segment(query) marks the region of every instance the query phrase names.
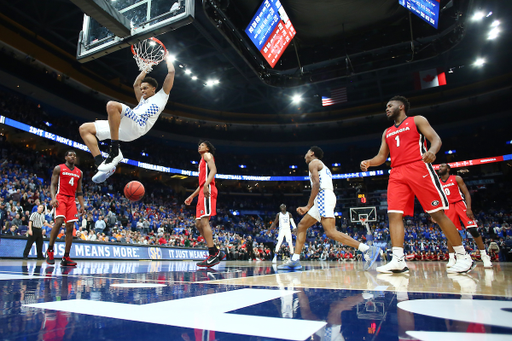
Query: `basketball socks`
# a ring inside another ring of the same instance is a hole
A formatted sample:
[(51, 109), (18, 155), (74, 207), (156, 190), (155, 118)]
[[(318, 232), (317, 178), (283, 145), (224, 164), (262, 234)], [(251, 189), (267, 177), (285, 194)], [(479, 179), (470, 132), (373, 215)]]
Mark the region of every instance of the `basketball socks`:
[(480, 254), (480, 256), (486, 256), (487, 254), (485, 250), (479, 250)]
[(455, 259), (455, 253), (449, 253), (449, 259)]
[(294, 253), (292, 257), (292, 261), (295, 261), (300, 260), (300, 254), (296, 254)]
[(111, 140), (111, 156), (115, 157), (116, 156), (119, 154), (119, 140)]
[(402, 260), (404, 256), (404, 251), (403, 247), (392, 247), (392, 249), (393, 257), (397, 259), (398, 260)]
[(69, 252), (65, 252), (64, 257), (69, 257)]
[(361, 243), (360, 243), (358, 247), (358, 250), (362, 252), (366, 252), (370, 247), (368, 245)]
[(96, 156), (95, 155), (94, 160), (96, 167), (100, 165), (103, 161), (103, 158), (101, 154), (100, 154)]
[(214, 256), (217, 252), (218, 250), (216, 246), (214, 245), (213, 247), (209, 247), (208, 250), (209, 250), (209, 254), (210, 256)]
[(462, 245), (460, 246), (454, 246), (453, 248), (457, 256), (465, 256), (466, 254), (466, 252), (463, 246)]

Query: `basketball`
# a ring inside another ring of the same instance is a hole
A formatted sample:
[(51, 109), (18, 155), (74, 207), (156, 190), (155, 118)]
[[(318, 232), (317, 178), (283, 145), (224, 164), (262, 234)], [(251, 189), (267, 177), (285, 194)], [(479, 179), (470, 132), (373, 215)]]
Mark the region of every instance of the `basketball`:
[(138, 201), (143, 197), (145, 193), (145, 189), (142, 183), (138, 181), (132, 181), (128, 183), (127, 183), (124, 189), (124, 194), (128, 200), (133, 201), (133, 202)]

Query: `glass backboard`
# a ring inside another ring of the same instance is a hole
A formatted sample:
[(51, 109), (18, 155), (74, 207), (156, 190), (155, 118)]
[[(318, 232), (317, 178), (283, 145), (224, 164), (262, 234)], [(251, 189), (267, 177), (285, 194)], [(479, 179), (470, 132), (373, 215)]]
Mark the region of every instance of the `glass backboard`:
[(117, 37), (109, 30), (97, 22), (94, 18), (84, 14), (83, 27), (79, 37), (77, 52), (77, 60), (84, 62), (95, 59), (113, 52), (130, 46), (134, 43), (150, 37), (160, 35), (186, 25), (192, 22), (194, 18), (194, 0), (174, 0), (169, 1), (161, 0), (107, 0), (110, 4), (130, 21), (131, 35), (125, 38)]

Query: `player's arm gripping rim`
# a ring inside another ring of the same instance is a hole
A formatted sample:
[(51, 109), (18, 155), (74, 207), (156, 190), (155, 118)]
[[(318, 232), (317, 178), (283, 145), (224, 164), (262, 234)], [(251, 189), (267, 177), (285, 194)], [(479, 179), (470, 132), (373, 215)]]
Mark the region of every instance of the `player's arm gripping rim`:
[(169, 94), (172, 88), (174, 83), (175, 71), (174, 65), (172, 63), (169, 58), (165, 58), (168, 70), (168, 74), (167, 74), (165, 79), (164, 80), (162, 88), (167, 95)]
[(206, 198), (210, 197), (209, 185), (214, 178), (217, 172), (216, 166), (213, 157), (211, 153), (207, 152), (205, 152), (203, 157), (208, 166), (208, 167), (210, 171), (206, 180), (203, 188), (203, 192), (205, 197)]
[(59, 202), (56, 198), (56, 190), (58, 181), (60, 174), (60, 166), (56, 166), (53, 171), (51, 181), (50, 192), (52, 200), (51, 199), (50, 205), (53, 207), (57, 207), (59, 206)]
[(133, 86), (137, 102), (140, 102), (142, 95), (141, 85), (142, 81), (146, 76), (147, 72), (144, 70), (138, 75), (134, 82)]
[(319, 174), (318, 171), (321, 164), (316, 160), (312, 160), (309, 164), (309, 170), (311, 174), (311, 180), (312, 184), (310, 197), (307, 206), (297, 208), (297, 212), (302, 215), (306, 214), (314, 205), (314, 201), (319, 192), (320, 186)]
[(439, 151), (442, 145), (442, 142), (440, 137), (431, 126), (425, 117), (421, 116), (415, 116), (414, 121), (420, 133), (424, 135), (430, 143), (430, 147), (428, 151), (423, 154), (422, 160), (426, 163), (431, 163), (435, 161), (437, 152)]
[(371, 159), (365, 160), (361, 162), (360, 167), (362, 171), (367, 171), (369, 167), (372, 167), (379, 166), (384, 163), (387, 159), (389, 154), (389, 148), (386, 142), (385, 137), (387, 130), (387, 129), (383, 132), (381, 144), (379, 151), (377, 155)]
[(464, 196), (464, 199), (466, 203), (467, 209), (466, 208), (466, 213), (469, 218), (474, 221), (475, 219), (474, 215), (471, 208), (471, 197), (468, 189), (463, 180), (460, 176), (455, 176), (456, 180), (459, 187)]
[(81, 215), (83, 215), (85, 212), (85, 204), (83, 196), (82, 185), (82, 180), (83, 176), (81, 173), (79, 180), (77, 188), (77, 192), (76, 195), (77, 195), (80, 206), (79, 212), (77, 212)]

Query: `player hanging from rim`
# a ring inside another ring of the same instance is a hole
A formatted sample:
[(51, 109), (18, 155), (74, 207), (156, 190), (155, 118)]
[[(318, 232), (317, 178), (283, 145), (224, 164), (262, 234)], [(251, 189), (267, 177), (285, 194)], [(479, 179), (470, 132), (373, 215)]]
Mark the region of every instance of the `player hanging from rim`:
[[(76, 158), (76, 153), (71, 150), (66, 152), (65, 157), (66, 162), (55, 167), (52, 174), (50, 190), (52, 199), (50, 203), (55, 209), (55, 218), (54, 225), (50, 234), (49, 246), (46, 253), (46, 262), (51, 265), (55, 264), (54, 255), (54, 245), (62, 225), (64, 222), (66, 231), (65, 238), (65, 252), (61, 262), (61, 266), (76, 266), (77, 263), (71, 260), (69, 255), (73, 239), (73, 234), (74, 224), (78, 219), (78, 212), (82, 215), (85, 211), (85, 206), (82, 189), (82, 180), (83, 176), (82, 171), (75, 166)], [(75, 201), (75, 197), (77, 197), (80, 205), (80, 209), (77, 213), (77, 207)]]
[(286, 206), (283, 202), (280, 206), (281, 212), (277, 213), (276, 217), (272, 224), (270, 228), (273, 229), (279, 223), (278, 241), (275, 248), (272, 263), (277, 263), (277, 254), (279, 251), (284, 238), (285, 238), (290, 250), (290, 254), (294, 253), (293, 243), (291, 231), (290, 226), (290, 222), (293, 227), (294, 231), (296, 226), (291, 213), (286, 211)]
[[(109, 101), (107, 105), (108, 120), (100, 120), (82, 124), (79, 129), (80, 135), (92, 154), (98, 171), (91, 179), (97, 183), (102, 183), (115, 172), (116, 165), (124, 158), (120, 148), (120, 141), (129, 142), (139, 138), (147, 133), (153, 126), (166, 105), (174, 83), (175, 69), (169, 58), (165, 58), (167, 65), (168, 73), (164, 80), (162, 88), (157, 92), (158, 83), (153, 77), (146, 77), (146, 70), (142, 71), (135, 80), (133, 86), (138, 104), (133, 110), (121, 102)], [(97, 139), (101, 141), (111, 138), (111, 144), (108, 156), (104, 161), (99, 148)]]
[[(438, 173), (440, 177), (443, 190), (446, 195), (449, 202), (449, 208), (446, 212), (447, 217), (452, 221), (458, 230), (461, 230), (461, 221), (463, 222), (463, 226), (471, 233), (477, 245), (485, 268), (492, 268), (492, 264), (489, 257), (486, 252), (484, 243), (482, 237), (478, 231), (478, 226), (475, 220), (471, 207), (471, 196), (463, 180), (460, 176), (450, 175), (451, 167), (446, 163), (442, 163), (439, 167)], [(447, 265), (448, 268), (454, 266), (456, 262), (454, 249), (449, 240), (447, 244), (449, 252), (449, 261)]]
[[(448, 201), (442, 189), (440, 181), (431, 164), (435, 159), (442, 143), (438, 135), (423, 116), (407, 117), (410, 105), (407, 99), (402, 96), (395, 96), (389, 100), (386, 106), (386, 115), (388, 119), (394, 121), (394, 125), (384, 131), (379, 152), (375, 157), (361, 162), (361, 170), (367, 171), (369, 167), (379, 166), (385, 162), (390, 154), (392, 169), (390, 173), (388, 185), (388, 211), (389, 225), (393, 254), (392, 260), (385, 265), (377, 268), (377, 272), (390, 273), (401, 273), (409, 271), (404, 258), (403, 246), (404, 242), (404, 232), (403, 216), (408, 215), (412, 216), (414, 212), (414, 197), (417, 197), (424, 210), (432, 216), (439, 224), (447, 238), (452, 244), (457, 255), (457, 263), (446, 271), (450, 273), (460, 273), (469, 272), (473, 266), (473, 262), (462, 245), (462, 240), (453, 223), (445, 214), (444, 210), (448, 209)], [(427, 151), (425, 137), (431, 145)]]
[(336, 205), (336, 197), (333, 190), (332, 175), (329, 169), (321, 160), (324, 154), (321, 148), (313, 145), (305, 155), (305, 161), (308, 165), (311, 184), (311, 193), (307, 206), (297, 208), (297, 212), (304, 216), (299, 223), (297, 229), (297, 237), (295, 251), (289, 261), (283, 264), (278, 266), (278, 270), (290, 270), (301, 269), (300, 258), (301, 252), (306, 240), (306, 233), (309, 227), (317, 222), (321, 223), (328, 238), (335, 240), (345, 245), (353, 247), (364, 253), (366, 262), (363, 270), (367, 270), (372, 266), (379, 254), (379, 248), (374, 246), (369, 246), (355, 240), (344, 233), (337, 231), (335, 224), (334, 210)]
[(205, 240), (207, 244), (209, 252), (209, 257), (203, 261), (196, 264), (200, 267), (211, 267), (219, 263), (224, 257), (224, 253), (215, 246), (213, 240), (213, 235), (209, 220), (211, 216), (216, 216), (217, 189), (215, 185), (215, 176), (217, 172), (214, 156), (215, 152), (215, 148), (210, 141), (200, 141), (198, 147), (198, 151), (201, 156), (199, 164), (199, 186), (185, 201), (185, 205), (190, 205), (193, 199), (198, 196), (196, 211), (196, 227)]

